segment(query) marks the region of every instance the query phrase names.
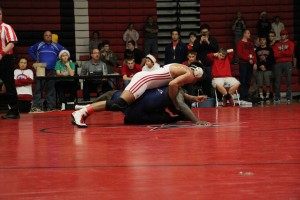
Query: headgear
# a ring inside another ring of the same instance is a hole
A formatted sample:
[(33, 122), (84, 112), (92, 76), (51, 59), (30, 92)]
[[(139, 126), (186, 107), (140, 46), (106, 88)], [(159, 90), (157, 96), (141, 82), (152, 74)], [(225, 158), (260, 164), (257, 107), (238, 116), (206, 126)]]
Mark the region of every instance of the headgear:
[(204, 73), (202, 68), (197, 66), (193, 64), (189, 65), (189, 66), (193, 71), (194, 76), (197, 78), (201, 78), (203, 76), (203, 72)]

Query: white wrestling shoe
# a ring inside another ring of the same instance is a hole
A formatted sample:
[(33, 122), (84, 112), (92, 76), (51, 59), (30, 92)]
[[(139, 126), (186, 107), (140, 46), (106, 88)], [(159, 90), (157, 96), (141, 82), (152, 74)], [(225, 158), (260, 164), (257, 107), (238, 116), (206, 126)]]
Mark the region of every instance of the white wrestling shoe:
[(88, 116), (88, 115), (83, 114), (81, 111), (74, 111), (72, 114), (73, 121), (71, 122), (76, 125), (80, 128), (86, 128), (87, 126), (85, 122), (85, 121)]
[(91, 104), (86, 104), (88, 105), (75, 105), (75, 110), (79, 110)]

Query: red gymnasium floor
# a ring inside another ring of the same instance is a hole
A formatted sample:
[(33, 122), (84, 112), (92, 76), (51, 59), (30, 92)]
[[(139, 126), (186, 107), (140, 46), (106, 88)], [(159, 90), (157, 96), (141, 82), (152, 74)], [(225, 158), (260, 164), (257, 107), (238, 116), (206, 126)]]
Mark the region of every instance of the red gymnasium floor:
[(23, 114), (20, 120), (1, 120), (0, 139), (0, 200), (25, 199), (51, 200), (90, 199), (154, 200), (217, 199), (300, 199), (300, 103), (289, 105), (282, 104), (278, 106), (243, 108), (236, 107), (216, 108), (202, 108), (193, 110), (201, 119), (205, 119), (213, 123), (213, 127), (196, 127), (189, 123), (180, 123), (169, 125), (157, 125), (147, 126), (143, 125), (129, 126), (122, 125), (122, 113), (103, 112), (92, 115), (87, 121), (89, 128), (85, 129), (79, 129), (71, 124), (70, 111), (60, 111), (36, 114)]

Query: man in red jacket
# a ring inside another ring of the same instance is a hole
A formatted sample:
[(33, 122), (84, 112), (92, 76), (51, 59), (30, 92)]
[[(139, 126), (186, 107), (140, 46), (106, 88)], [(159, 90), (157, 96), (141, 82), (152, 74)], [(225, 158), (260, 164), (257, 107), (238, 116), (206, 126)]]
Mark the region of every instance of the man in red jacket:
[(241, 104), (251, 104), (249, 98), (249, 94), (248, 94), (250, 87), (250, 83), (253, 72), (253, 70), (257, 70), (256, 59), (256, 55), (254, 49), (254, 45), (250, 40), (250, 36), (251, 36), (250, 32), (247, 28), (243, 33), (243, 39), (238, 42), (237, 47), (237, 52), (239, 59), (240, 82), (241, 83), (240, 88), (240, 94)]
[(275, 94), (274, 103), (279, 105), (281, 97), (280, 94), (280, 89), (282, 72), (284, 72), (286, 76), (286, 92), (287, 104), (291, 104), (291, 80), (292, 68), (292, 64), (294, 49), (294, 43), (288, 40), (288, 31), (286, 30), (281, 30), (280, 35), (281, 40), (277, 42), (273, 47), (274, 55), (276, 63), (274, 67), (275, 81)]

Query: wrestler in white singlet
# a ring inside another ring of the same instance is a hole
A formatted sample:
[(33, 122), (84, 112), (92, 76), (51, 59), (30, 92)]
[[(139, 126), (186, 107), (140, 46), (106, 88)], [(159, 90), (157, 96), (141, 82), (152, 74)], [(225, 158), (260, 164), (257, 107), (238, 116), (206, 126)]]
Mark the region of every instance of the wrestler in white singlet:
[(134, 95), (135, 99), (137, 99), (148, 89), (158, 88), (163, 86), (167, 86), (169, 82), (173, 79), (170, 73), (170, 68), (169, 70), (171, 64), (167, 64), (169, 65), (166, 65), (162, 68), (152, 71), (142, 71), (135, 74), (132, 78), (130, 82), (125, 89), (129, 91)]

